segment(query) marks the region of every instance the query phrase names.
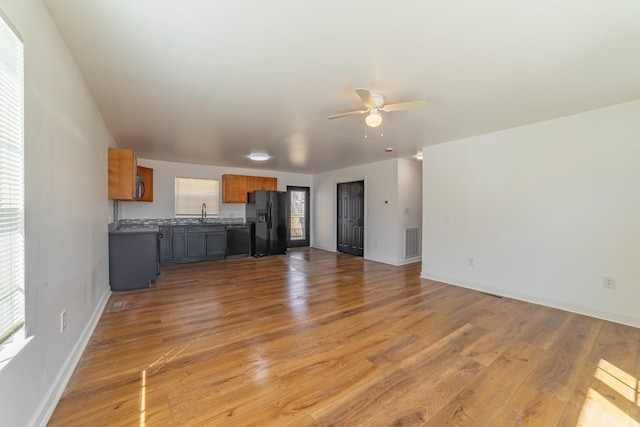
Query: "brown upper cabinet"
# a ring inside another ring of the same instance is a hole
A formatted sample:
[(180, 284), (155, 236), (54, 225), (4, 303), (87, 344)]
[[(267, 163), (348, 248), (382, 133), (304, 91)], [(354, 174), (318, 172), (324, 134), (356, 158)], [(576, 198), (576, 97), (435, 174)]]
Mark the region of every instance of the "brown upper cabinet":
[(222, 203), (246, 203), (247, 199), (246, 188), (246, 176), (242, 175), (234, 175), (226, 174), (222, 176)]
[(263, 177), (247, 176), (247, 193), (249, 193), (258, 190), (264, 190), (277, 191), (277, 178)]
[(136, 190), (137, 161), (134, 150), (114, 148), (108, 148), (108, 196), (110, 199), (125, 200), (134, 200)]
[(277, 178), (225, 174), (222, 177), (222, 203), (247, 203), (247, 193), (248, 193), (258, 190), (266, 190), (277, 191)]
[[(140, 166), (137, 165), (137, 159), (132, 149), (108, 148), (108, 196), (110, 199), (123, 200), (130, 200), (153, 201), (153, 169)], [(139, 199), (136, 198), (139, 194), (143, 196)]]

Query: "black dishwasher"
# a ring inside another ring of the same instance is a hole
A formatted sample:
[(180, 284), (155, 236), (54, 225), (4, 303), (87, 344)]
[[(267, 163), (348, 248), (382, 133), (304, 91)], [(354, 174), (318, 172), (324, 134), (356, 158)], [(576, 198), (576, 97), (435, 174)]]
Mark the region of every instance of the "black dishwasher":
[(158, 275), (158, 243), (159, 227), (150, 226), (117, 229), (109, 232), (109, 280), (112, 291), (123, 291), (150, 287), (150, 281), (155, 279)]
[(226, 254), (227, 258), (249, 257), (251, 253), (251, 235), (250, 237), (251, 228), (251, 224), (229, 224), (226, 228), (227, 243), (226, 248), (227, 250)]

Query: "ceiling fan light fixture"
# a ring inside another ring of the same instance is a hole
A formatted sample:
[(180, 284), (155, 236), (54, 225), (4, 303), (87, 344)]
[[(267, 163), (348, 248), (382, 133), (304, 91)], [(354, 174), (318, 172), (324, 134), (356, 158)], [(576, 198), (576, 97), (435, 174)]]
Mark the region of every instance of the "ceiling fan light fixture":
[(250, 160), (257, 161), (265, 161), (270, 159), (270, 157), (268, 154), (264, 153), (253, 153), (248, 156)]
[(379, 109), (373, 108), (370, 114), (365, 118), (365, 122), (367, 126), (374, 128), (379, 126), (382, 122), (382, 117), (378, 110)]

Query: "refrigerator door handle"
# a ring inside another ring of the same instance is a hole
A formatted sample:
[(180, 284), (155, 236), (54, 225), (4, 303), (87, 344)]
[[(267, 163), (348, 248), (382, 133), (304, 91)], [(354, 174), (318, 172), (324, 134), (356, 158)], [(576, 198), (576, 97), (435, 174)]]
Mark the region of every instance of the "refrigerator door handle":
[(272, 228), (272, 204), (273, 203), (269, 202), (267, 208), (267, 228), (270, 229)]

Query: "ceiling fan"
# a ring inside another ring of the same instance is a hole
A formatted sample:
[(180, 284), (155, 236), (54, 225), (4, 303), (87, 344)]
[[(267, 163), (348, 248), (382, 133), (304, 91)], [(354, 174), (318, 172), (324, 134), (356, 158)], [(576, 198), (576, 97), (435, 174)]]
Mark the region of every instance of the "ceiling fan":
[(363, 102), (366, 108), (362, 110), (353, 111), (330, 116), (327, 118), (333, 119), (351, 115), (362, 114), (368, 114), (365, 120), (366, 125), (370, 127), (378, 127), (382, 122), (382, 118), (381, 111), (388, 112), (426, 108), (427, 103), (423, 100), (384, 105), (384, 98), (382, 94), (372, 92), (368, 89), (355, 89), (356, 92)]

